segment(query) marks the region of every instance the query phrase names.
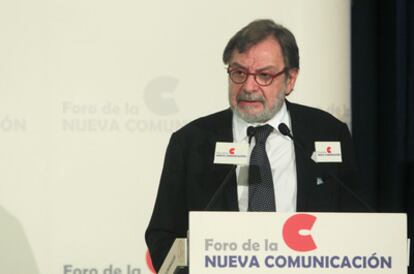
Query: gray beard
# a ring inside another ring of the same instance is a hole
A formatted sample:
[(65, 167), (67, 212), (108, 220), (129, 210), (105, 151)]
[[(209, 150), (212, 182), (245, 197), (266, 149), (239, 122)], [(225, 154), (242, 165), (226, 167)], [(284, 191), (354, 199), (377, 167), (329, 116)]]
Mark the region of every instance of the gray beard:
[(285, 100), (285, 92), (280, 92), (274, 105), (270, 110), (266, 105), (263, 112), (258, 114), (251, 114), (241, 111), (237, 108), (237, 105), (235, 106), (230, 105), (233, 112), (235, 114), (240, 118), (246, 122), (249, 123), (264, 123), (268, 121), (276, 115), (282, 107)]

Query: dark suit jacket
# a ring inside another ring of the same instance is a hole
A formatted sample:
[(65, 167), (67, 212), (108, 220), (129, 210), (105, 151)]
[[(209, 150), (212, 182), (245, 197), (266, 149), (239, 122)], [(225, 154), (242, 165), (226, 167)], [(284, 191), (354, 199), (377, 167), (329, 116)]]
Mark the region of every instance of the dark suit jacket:
[[(170, 140), (167, 150), (157, 196), (151, 220), (146, 232), (146, 239), (155, 269), (159, 269), (174, 239), (178, 237), (185, 237), (188, 229), (188, 211), (203, 211), (209, 201), (233, 166), (213, 164), (215, 145), (218, 141), (232, 142), (232, 111), (228, 109), (196, 120), (188, 124), (173, 134)], [(360, 193), (361, 185), (356, 182), (356, 167), (351, 137), (347, 126), (329, 114), (320, 110), (287, 102), (287, 106), (291, 118), (292, 132), (295, 138), (306, 151), (295, 145), (295, 150), (297, 174), (297, 211), (314, 211), (319, 212), (342, 211), (363, 211), (363, 207), (331, 178), (325, 178), (325, 183), (316, 185), (316, 177), (326, 177), (327, 172), (333, 174), (355, 191)], [(341, 141), (343, 163), (323, 163), (313, 167), (309, 158), (314, 150), (314, 141)], [(221, 196), (213, 206), (211, 210), (230, 211), (238, 211), (237, 184), (234, 170), (232, 176)]]

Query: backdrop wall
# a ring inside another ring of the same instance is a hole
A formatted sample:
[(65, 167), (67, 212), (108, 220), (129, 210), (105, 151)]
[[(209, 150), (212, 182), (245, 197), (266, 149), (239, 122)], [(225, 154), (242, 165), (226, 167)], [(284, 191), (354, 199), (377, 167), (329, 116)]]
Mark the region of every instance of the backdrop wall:
[(153, 207), (165, 149), (171, 133), (192, 119), (227, 108), (227, 76), (220, 57), (227, 41), (239, 29), (256, 18), (271, 18), (289, 28), (296, 36), (300, 48), (301, 70), (298, 83), (289, 100), (325, 109), (346, 122), (350, 123), (350, 0), (282, 1), (278, 0), (244, 1), (193, 1), (187, 0), (165, 1), (100, 1), (18, 0), (0, 2), (0, 168), (0, 273), (50, 274), (113, 273), (116, 267), (124, 274), (151, 273), (145, 261), (146, 248), (143, 235)]

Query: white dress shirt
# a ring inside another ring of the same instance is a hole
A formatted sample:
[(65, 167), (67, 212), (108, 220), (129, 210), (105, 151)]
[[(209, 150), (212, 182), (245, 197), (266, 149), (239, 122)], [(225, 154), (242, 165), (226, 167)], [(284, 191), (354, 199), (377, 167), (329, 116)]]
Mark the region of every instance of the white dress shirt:
[[(266, 141), (266, 150), (271, 167), (274, 186), (275, 196), (276, 211), (281, 212), (296, 212), (297, 188), (296, 164), (295, 160), (294, 145), (291, 139), (281, 134), (278, 130), (278, 125), (283, 122), (291, 129), (291, 125), (290, 116), (285, 102), (279, 112), (270, 120), (265, 123), (271, 125), (274, 129)], [(248, 166), (238, 166), (236, 170), (237, 180), (238, 202), (240, 211), (247, 211), (248, 205)], [(247, 133), (248, 126), (258, 126), (262, 124), (250, 124), (233, 114), (233, 134), (234, 142), (240, 143), (244, 142), (248, 142)], [(249, 149), (249, 156), (255, 144), (255, 139), (253, 136)]]

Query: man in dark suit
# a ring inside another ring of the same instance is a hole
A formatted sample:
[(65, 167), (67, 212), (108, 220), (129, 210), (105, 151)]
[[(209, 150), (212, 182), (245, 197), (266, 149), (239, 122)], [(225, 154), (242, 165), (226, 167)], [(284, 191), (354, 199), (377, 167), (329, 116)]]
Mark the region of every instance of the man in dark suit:
[[(270, 20), (256, 20), (242, 29), (231, 38), (224, 51), (223, 60), (228, 67), (229, 81), (229, 109), (198, 119), (188, 124), (173, 134), (168, 146), (155, 205), (151, 220), (145, 235), (155, 269), (159, 269), (175, 238), (187, 236), (189, 211), (201, 211), (205, 209), (221, 184), (226, 181), (225, 186), (213, 203), (209, 205), (209, 210), (230, 211), (257, 211), (262, 209), (252, 206), (252, 165), (234, 168), (230, 165), (214, 163), (215, 148), (216, 142), (227, 142), (248, 143), (247, 129), (251, 126), (271, 125), (270, 130), (265, 140), (265, 150), (259, 158), (266, 158), (269, 167), (266, 172), (260, 169), (260, 185), (266, 181), (271, 187), (265, 189), (267, 198), (257, 197), (271, 200), (269, 209), (262, 210), (287, 212), (304, 211), (359, 211), (365, 208), (340, 184), (344, 184), (353, 191), (360, 192), (361, 188), (356, 179), (356, 170), (351, 137), (347, 126), (329, 114), (320, 110), (288, 102), (285, 98), (293, 90), (299, 71), (299, 56), (298, 49), (293, 33)], [(315, 149), (315, 142), (328, 142), (340, 144), (340, 161), (331, 161), (316, 163), (310, 159)], [(287, 125), (295, 141), (279, 131), (278, 126), (283, 123)], [(258, 142), (256, 134), (251, 147)]]

